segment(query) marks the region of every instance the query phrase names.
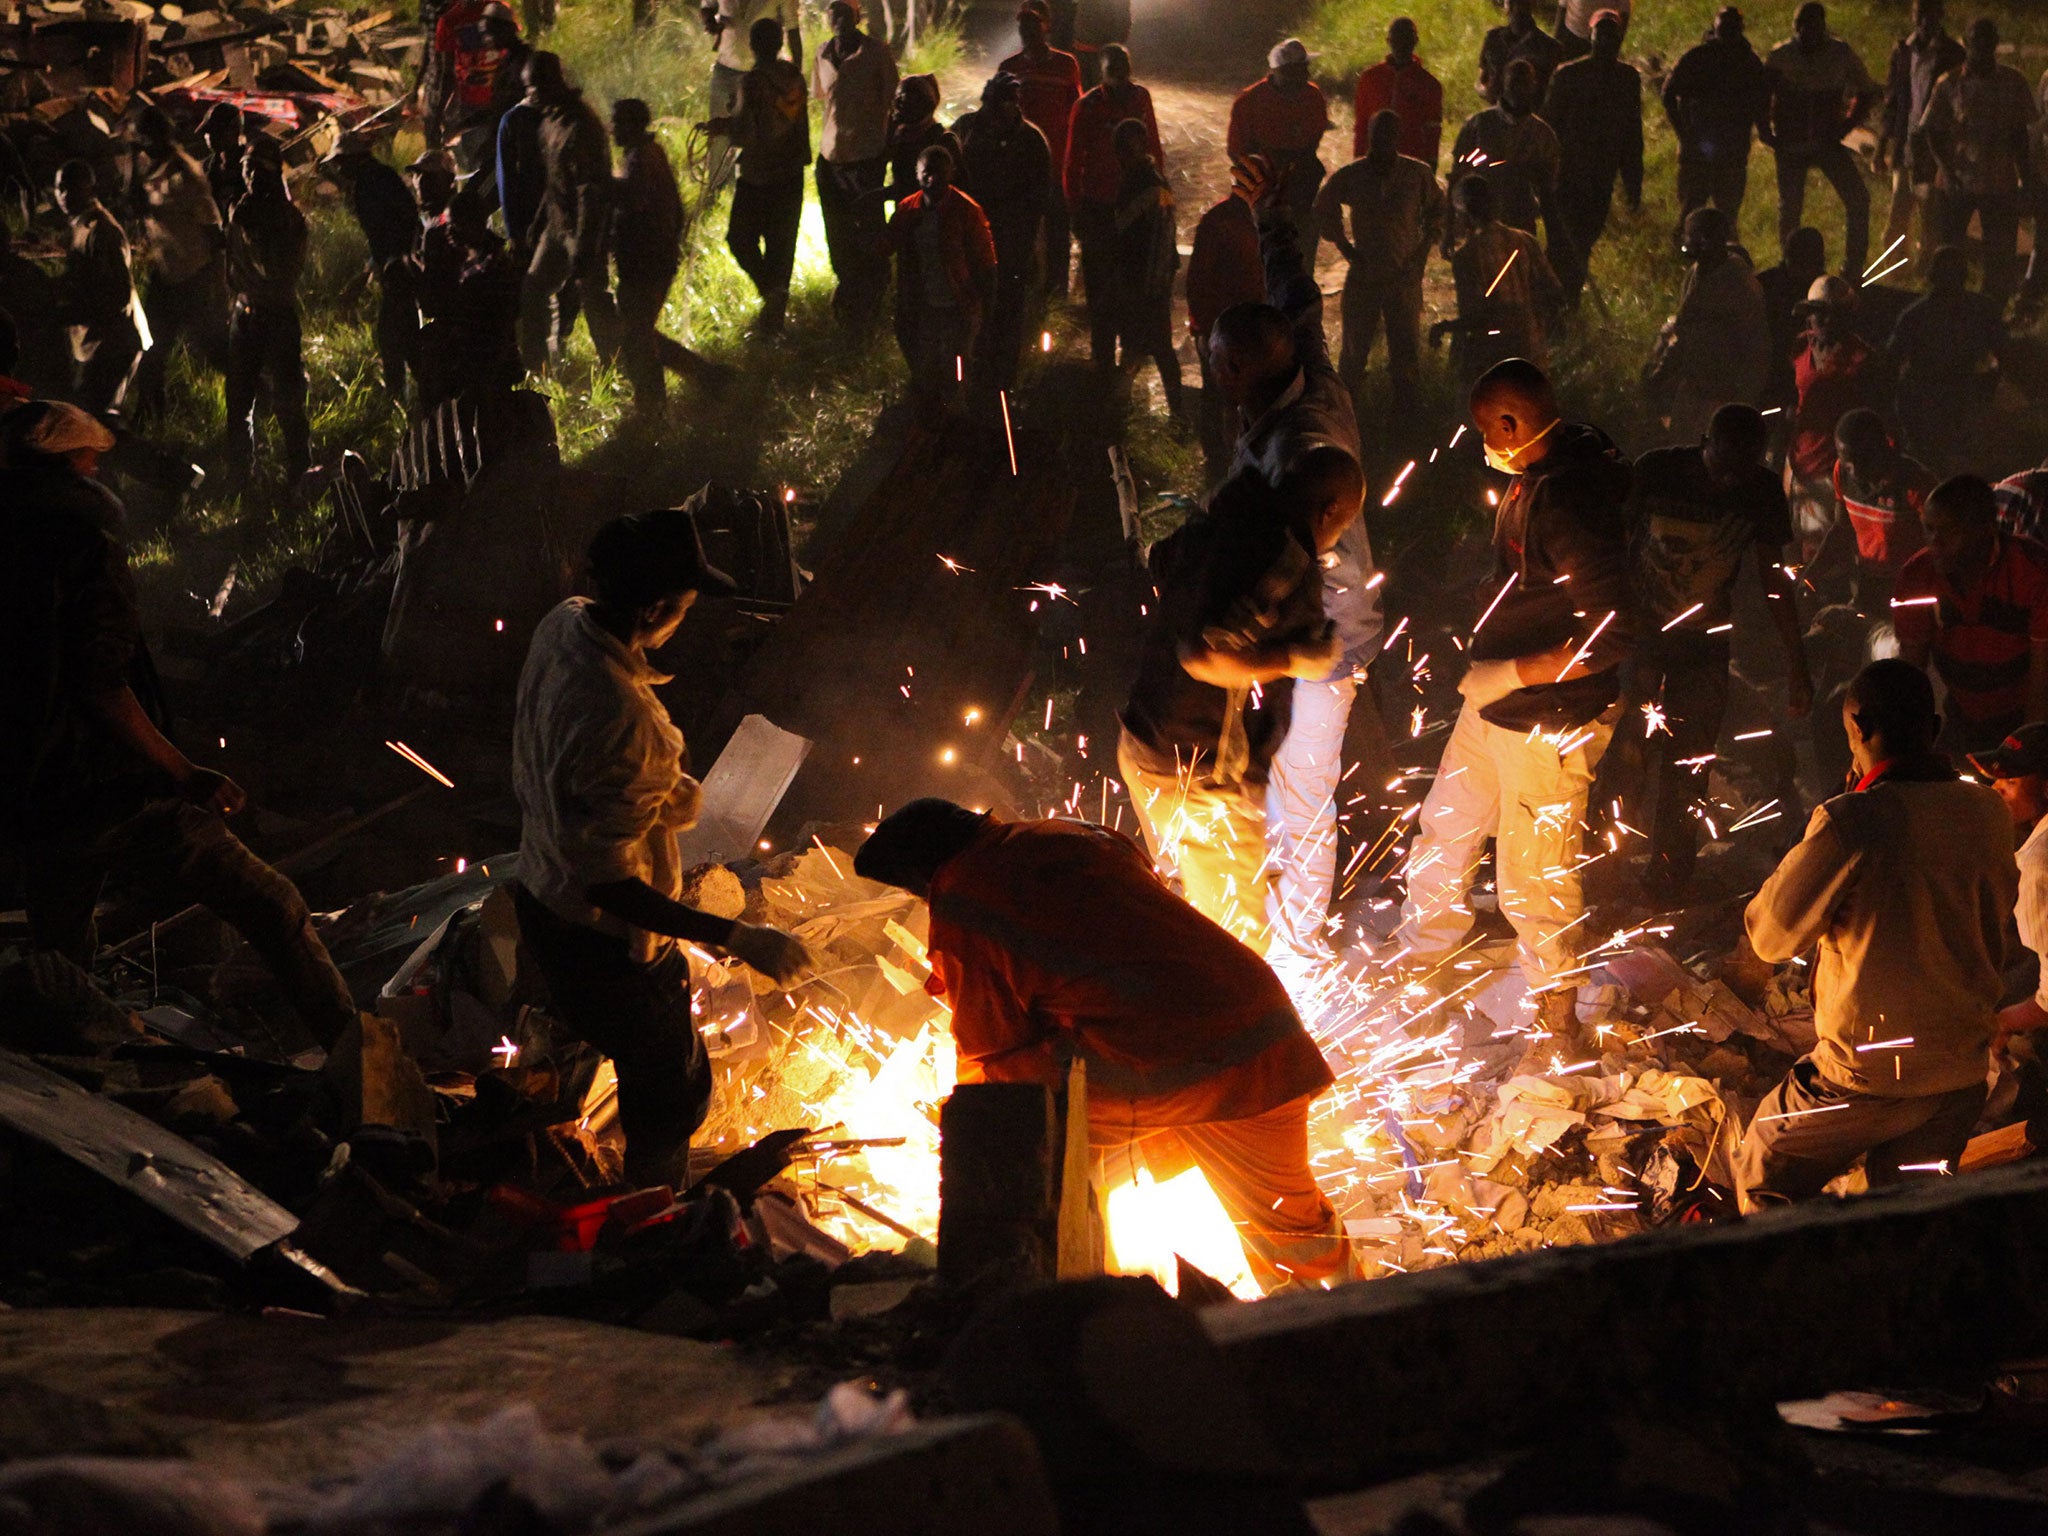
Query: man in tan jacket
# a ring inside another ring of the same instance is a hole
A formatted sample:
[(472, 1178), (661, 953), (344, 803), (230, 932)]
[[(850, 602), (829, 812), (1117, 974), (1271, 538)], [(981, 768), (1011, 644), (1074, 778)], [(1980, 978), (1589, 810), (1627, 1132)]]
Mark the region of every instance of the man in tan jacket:
[(1745, 914), (1750, 941), (1761, 958), (1781, 963), (1818, 946), (1813, 983), (1819, 1043), (1759, 1105), (1736, 1156), (1743, 1210), (1815, 1196), (1861, 1155), (1871, 1187), (1952, 1171), (1984, 1103), (2004, 955), (2004, 927), (2018, 894), (2010, 818), (1993, 790), (1960, 780), (1933, 746), (1941, 723), (1926, 675), (1901, 660), (1883, 660), (1868, 666), (1850, 686), (1843, 717), (1853, 756), (1854, 788), (1817, 808), (1804, 839), (1765, 883)]

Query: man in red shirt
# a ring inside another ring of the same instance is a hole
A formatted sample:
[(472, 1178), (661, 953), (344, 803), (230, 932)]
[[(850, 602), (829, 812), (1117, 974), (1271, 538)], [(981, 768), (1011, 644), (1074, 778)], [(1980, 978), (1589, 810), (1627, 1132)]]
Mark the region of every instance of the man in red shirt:
[(1785, 469), (1787, 493), (1804, 564), (1817, 557), (1835, 518), (1836, 502), (1833, 480), (1836, 426), (1845, 414), (1859, 407), (1877, 407), (1883, 398), (1876, 353), (1854, 329), (1856, 290), (1844, 279), (1830, 275), (1814, 280), (1805, 306), (1810, 317), (1806, 345), (1793, 362), (1797, 399)]
[(1861, 407), (1844, 415), (1836, 428), (1836, 458), (1833, 480), (1838, 506), (1837, 534), (1845, 521), (1854, 544), (1856, 570), (1855, 595), (1861, 610), (1874, 617), (1886, 616), (1896, 576), (1906, 561), (1923, 547), (1922, 512), (1936, 481), (1931, 471), (1903, 453), (1881, 415)]
[(1415, 22), (1400, 16), (1390, 23), (1386, 35), (1389, 52), (1386, 60), (1361, 72), (1355, 92), (1354, 159), (1367, 155), (1370, 123), (1379, 111), (1392, 110), (1402, 123), (1398, 153), (1419, 160), (1435, 170), (1440, 154), (1444, 92), (1439, 81), (1424, 67), (1416, 53), (1419, 37)]
[(982, 325), (995, 294), (997, 260), (992, 231), (980, 205), (954, 185), (958, 167), (951, 150), (935, 144), (918, 158), (919, 191), (902, 199), (888, 226), (889, 243), (897, 262), (896, 332), (911, 374), (911, 400), (929, 424), (954, 406), (964, 381), (972, 372)]
[[(1073, 111), (1081, 95), (1081, 72), (1075, 56), (1050, 46), (1051, 12), (1045, 0), (1023, 0), (1016, 17), (1021, 49), (1000, 62), (997, 73), (1013, 75), (1023, 83), (1020, 96), (1023, 115), (1045, 136), (1055, 169), (1066, 165), (1068, 131)], [(1070, 287), (1071, 241), (1068, 205), (1059, 178), (1055, 176), (1045, 213), (1046, 271), (1050, 293), (1064, 298)]]
[(1101, 49), (1102, 83), (1078, 99), (1071, 114), (1063, 166), (1063, 185), (1074, 234), (1081, 246), (1081, 265), (1088, 304), (1092, 357), (1098, 367), (1112, 367), (1116, 359), (1116, 320), (1106, 300), (1116, 236), (1116, 208), (1123, 173), (1113, 144), (1118, 125), (1130, 119), (1143, 124), (1154, 163), (1164, 170), (1164, 155), (1150, 93), (1132, 80), (1131, 58), (1123, 45), (1112, 43)]
[(1172, 893), (1130, 838), (1098, 826), (1063, 819), (1006, 823), (937, 798), (913, 801), (883, 821), (855, 858), (856, 872), (928, 900), (933, 988), (951, 1004), (961, 1080), (1064, 1085), (1074, 1059), (1086, 1063), (1089, 1134), (1107, 1183), (1141, 1167), (1160, 1180), (1198, 1166), (1236, 1225), (1255, 1276), (1265, 1286), (1312, 1284), (1349, 1275), (1348, 1242), (1308, 1163), (1307, 1108), (1334, 1079), (1276, 977), (1254, 953)]
[(1227, 132), (1227, 152), (1234, 161), (1263, 156), (1281, 185), (1285, 208), (1294, 225), (1307, 272), (1313, 275), (1319, 238), (1312, 208), (1326, 170), (1318, 156), (1319, 143), (1332, 126), (1323, 92), (1310, 78), (1310, 53), (1299, 39), (1289, 38), (1270, 50), (1268, 75), (1241, 91), (1232, 105)]
[(2048, 719), (2048, 548), (2000, 530), (1996, 495), (1986, 481), (1965, 474), (1943, 482), (1928, 498), (1922, 516), (1928, 547), (1909, 559), (1899, 574), (1891, 607), (1903, 658), (1917, 666), (1932, 666), (1947, 688), (1947, 736), (1965, 751), (1990, 751), (2022, 724)]

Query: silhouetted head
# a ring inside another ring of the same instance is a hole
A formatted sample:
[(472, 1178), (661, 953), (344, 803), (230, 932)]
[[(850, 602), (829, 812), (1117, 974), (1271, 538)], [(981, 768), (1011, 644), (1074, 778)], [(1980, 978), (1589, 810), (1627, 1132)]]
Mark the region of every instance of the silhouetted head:
[(1419, 45), (1419, 33), (1416, 23), (1410, 18), (1403, 16), (1392, 20), (1387, 28), (1386, 39), (1390, 55), (1398, 62), (1405, 64), (1415, 53)]
[(1543, 369), (1523, 358), (1511, 358), (1494, 365), (1474, 384), (1469, 397), (1470, 417), (1483, 442), (1489, 466), (1506, 473), (1521, 473), (1541, 461), (1547, 452), (1546, 444), (1561, 418), (1553, 387)]
[(1517, 58), (1509, 64), (1503, 76), (1501, 90), (1501, 105), (1509, 112), (1519, 116), (1525, 116), (1534, 112), (1540, 102), (1540, 78), (1533, 62), (1525, 58)]
[(1402, 123), (1397, 113), (1390, 109), (1384, 109), (1374, 115), (1368, 126), (1367, 157), (1376, 162), (1390, 161), (1398, 154)]
[(1133, 75), (1132, 61), (1128, 50), (1120, 44), (1110, 43), (1101, 48), (1099, 55), (1102, 73), (1107, 82), (1120, 85), (1129, 83)]
[(1859, 774), (1867, 774), (1884, 764), (1932, 754), (1941, 723), (1931, 682), (1924, 671), (1899, 658), (1889, 658), (1870, 663), (1851, 682), (1844, 698), (1843, 713), (1852, 759)]
[(1959, 475), (1943, 482), (1930, 494), (1922, 510), (1922, 522), (1927, 542), (1942, 573), (1957, 587), (1969, 586), (1990, 562), (1995, 552), (1998, 532), (1998, 510), (1995, 492), (1988, 482), (1974, 475)]
[(1769, 430), (1765, 418), (1754, 406), (1732, 403), (1721, 406), (1712, 417), (1703, 446), (1703, 458), (1710, 477), (1723, 488), (1731, 487), (1752, 476), (1765, 465), (1769, 446)]
[(1240, 409), (1291, 381), (1298, 364), (1292, 326), (1284, 312), (1264, 303), (1241, 303), (1222, 310), (1213, 326), (1210, 341), (1210, 371), (1223, 398), (1229, 404)]
[(921, 898), (929, 896), (932, 881), (940, 870), (974, 843), (993, 819), (988, 814), (975, 812), (949, 800), (934, 797), (912, 800), (881, 821), (855, 855), (854, 868), (859, 877), (905, 890)]

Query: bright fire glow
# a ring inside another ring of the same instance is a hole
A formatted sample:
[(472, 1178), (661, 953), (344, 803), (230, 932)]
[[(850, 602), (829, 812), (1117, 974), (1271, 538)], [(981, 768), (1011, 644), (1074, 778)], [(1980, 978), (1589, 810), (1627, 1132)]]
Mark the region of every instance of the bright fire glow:
[(1251, 1274), (1235, 1228), (1200, 1168), (1190, 1168), (1171, 1179), (1157, 1183), (1141, 1170), (1136, 1180), (1109, 1191), (1104, 1202), (1111, 1272), (1153, 1275), (1169, 1293), (1178, 1294), (1178, 1255), (1224, 1284), (1241, 1299), (1258, 1299), (1263, 1293)]

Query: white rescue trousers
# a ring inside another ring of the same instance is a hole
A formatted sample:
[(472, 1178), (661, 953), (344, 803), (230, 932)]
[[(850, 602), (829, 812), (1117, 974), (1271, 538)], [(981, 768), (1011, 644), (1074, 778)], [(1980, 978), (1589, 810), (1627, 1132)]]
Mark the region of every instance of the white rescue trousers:
[(1444, 961), (1463, 940), (1473, 921), (1468, 895), (1487, 837), (1495, 838), (1499, 906), (1517, 932), (1524, 975), (1532, 990), (1541, 990), (1576, 971), (1583, 942), (1585, 819), (1595, 770), (1612, 736), (1619, 707), (1581, 728), (1560, 732), (1506, 729), (1487, 723), (1469, 700), (1463, 706), (1423, 808), (1407, 865), (1407, 896), (1398, 938), (1411, 952), (1404, 963), (1423, 966)]
[(1311, 962), (1331, 956), (1326, 926), (1334, 888), (1339, 838), (1337, 798), (1347, 727), (1358, 684), (1349, 671), (1336, 678), (1317, 682), (1297, 680), (1293, 686), (1290, 726), (1271, 765), (1266, 796), (1266, 835), (1274, 874), (1267, 907), (1276, 963), (1289, 955)]
[(1138, 817), (1145, 844), (1156, 865), (1176, 876), (1186, 902), (1261, 955), (1266, 955), (1270, 938), (1267, 919), (1271, 867), (1257, 789), (1240, 784), (1226, 784), (1184, 771), (1177, 775), (1158, 774), (1140, 765), (1126, 732), (1119, 748), (1119, 767)]

